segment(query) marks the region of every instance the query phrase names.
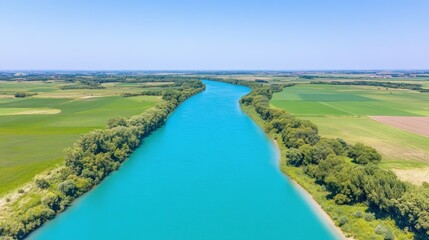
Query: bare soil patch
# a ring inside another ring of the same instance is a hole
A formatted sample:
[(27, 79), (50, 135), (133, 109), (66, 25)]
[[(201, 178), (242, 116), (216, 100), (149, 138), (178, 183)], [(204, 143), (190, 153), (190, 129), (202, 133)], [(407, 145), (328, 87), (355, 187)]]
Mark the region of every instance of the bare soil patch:
[(417, 169), (392, 169), (393, 172), (401, 179), (412, 183), (416, 185), (420, 185), (424, 183), (424, 182), (428, 182), (429, 184), (429, 168), (421, 168)]
[(371, 116), (370, 118), (386, 125), (397, 128), (414, 133), (424, 136), (429, 137), (429, 117), (401, 116)]
[(41, 114), (57, 114), (61, 112), (61, 110), (59, 109), (35, 109), (33, 110), (23, 111), (16, 114), (17, 115), (24, 115)]
[(61, 112), (61, 110), (59, 109), (38, 108), (0, 108), (0, 116), (20, 115), (26, 115), (45, 114), (57, 114)]
[(90, 95), (92, 96), (84, 96), (79, 98), (82, 99), (89, 99), (94, 98), (101, 97), (103, 96), (94, 96)]
[(32, 188), (34, 188), (34, 184), (31, 182), (30, 182), (18, 189), (24, 190), (23, 191), (22, 193), (18, 192), (18, 190), (11, 192), (8, 193), (0, 197), (0, 212), (6, 208), (8, 204), (8, 203), (12, 203), (16, 201), (23, 195), (31, 191)]

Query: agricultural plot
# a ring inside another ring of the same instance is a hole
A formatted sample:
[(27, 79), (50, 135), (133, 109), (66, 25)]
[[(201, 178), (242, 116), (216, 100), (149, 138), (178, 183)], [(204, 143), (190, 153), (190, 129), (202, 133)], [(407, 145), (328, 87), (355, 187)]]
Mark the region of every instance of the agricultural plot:
[(371, 118), (375, 120), (385, 124), (393, 127), (402, 129), (411, 132), (424, 136), (429, 137), (429, 117), (406, 117), (400, 116), (402, 117), (394, 116), (396, 117), (388, 116), (372, 116)]
[[(0, 101), (0, 195), (23, 184), (31, 179), (38, 173), (50, 168), (63, 161), (63, 149), (70, 146), (80, 135), (96, 128), (104, 128), (108, 119), (117, 116), (127, 117), (138, 114), (161, 101), (159, 96), (147, 96), (125, 97), (119, 95), (124, 92), (134, 92), (143, 90), (130, 85), (126, 86), (116, 86), (116, 84), (108, 84), (105, 89), (98, 89), (94, 90), (88, 89), (62, 90), (58, 87), (65, 83), (12, 83), (0, 82), (0, 90), (3, 94)], [(15, 98), (9, 94), (17, 91), (36, 92), (39, 93), (29, 98)]]
[(370, 116), (374, 115), (381, 116), (429, 116), (429, 107), (426, 102), (429, 98), (429, 94), (419, 93), (413, 91), (396, 89), (387, 89), (374, 87), (358, 86), (338, 86), (326, 85), (306, 84), (287, 88), (283, 91), (275, 94), (271, 102), (272, 105), (286, 109), (293, 114), (300, 116), (330, 116), (334, 115), (339, 116)]
[[(286, 88), (282, 92), (274, 94), (271, 104), (275, 107), (282, 108), (295, 115), (309, 120), (318, 125), (321, 135), (334, 138), (339, 137), (351, 143), (362, 142), (377, 149), (383, 156), (382, 166), (389, 169), (411, 169), (424, 167), (429, 165), (429, 141), (427, 137), (381, 123), (370, 118), (370, 116), (421, 116), (429, 116), (429, 94), (414, 91), (363, 86), (342, 86), (307, 84), (304, 84)], [(401, 175), (407, 177), (406, 173)]]

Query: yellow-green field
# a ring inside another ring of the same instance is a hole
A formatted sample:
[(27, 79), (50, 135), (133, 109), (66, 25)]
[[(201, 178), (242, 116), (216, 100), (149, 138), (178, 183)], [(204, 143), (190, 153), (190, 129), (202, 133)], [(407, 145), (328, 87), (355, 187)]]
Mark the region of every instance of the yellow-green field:
[(389, 169), (408, 169), (424, 167), (429, 165), (429, 138), (385, 125), (369, 118), (368, 116), (429, 116), (429, 93), (421, 93), (416, 91), (396, 89), (389, 89), (365, 86), (344, 86), (309, 84), (301, 84), (293, 87), (285, 88), (282, 92), (274, 94), (271, 104), (275, 107), (282, 108), (301, 118), (307, 119), (315, 123), (319, 127), (320, 135), (335, 138), (342, 138), (351, 143), (362, 142), (377, 149), (383, 156), (382, 165)]
[[(0, 195), (25, 183), (33, 178), (36, 174), (54, 166), (62, 161), (64, 148), (71, 146), (74, 141), (78, 139), (80, 135), (96, 128), (104, 128), (108, 119), (117, 116), (127, 117), (138, 114), (159, 102), (162, 98), (155, 96), (149, 96), (123, 97), (119, 94), (126, 92), (141, 92), (143, 88), (138, 88), (141, 84), (125, 84), (113, 83), (105, 84), (105, 89), (83, 89), (61, 90), (59, 86), (68, 85), (63, 82), (44, 83), (40, 82), (0, 82), (0, 122)], [(18, 91), (38, 93), (36, 95), (26, 98), (14, 98), (12, 94)]]

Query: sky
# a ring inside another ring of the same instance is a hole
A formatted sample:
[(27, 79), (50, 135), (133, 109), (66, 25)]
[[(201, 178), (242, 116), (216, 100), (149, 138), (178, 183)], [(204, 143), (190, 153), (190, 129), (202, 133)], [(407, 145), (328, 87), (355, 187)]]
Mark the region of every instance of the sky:
[(0, 0), (0, 70), (267, 70), (402, 69), (429, 69), (429, 1), (425, 0), (226, 0), (118, 0), (114, 1), (98, 0)]

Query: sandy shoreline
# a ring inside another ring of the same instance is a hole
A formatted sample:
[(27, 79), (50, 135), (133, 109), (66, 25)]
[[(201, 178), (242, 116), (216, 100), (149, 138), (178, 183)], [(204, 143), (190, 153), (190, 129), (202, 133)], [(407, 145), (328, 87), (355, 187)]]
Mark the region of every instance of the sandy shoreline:
[[(336, 235), (337, 239), (347, 240), (351, 240), (354, 238), (347, 238), (340, 228), (335, 223), (327, 213), (323, 209), (308, 191), (293, 179), (289, 177), (286, 173), (282, 172), (282, 173), (291, 183), (302, 197), (317, 215), (320, 220)], [(281, 160), (281, 152), (277, 141), (273, 139), (269, 136), (275, 146), (277, 150), (277, 163), (279, 167)]]
[(348, 239), (350, 240), (354, 238), (347, 238), (342, 231), (335, 223), (331, 218), (323, 209), (312, 196), (309, 192), (308, 192), (300, 185), (294, 180), (288, 177), (288, 178), (292, 184), (299, 193), (314, 211), (317, 215), (328, 228), (339, 238), (336, 239)]

